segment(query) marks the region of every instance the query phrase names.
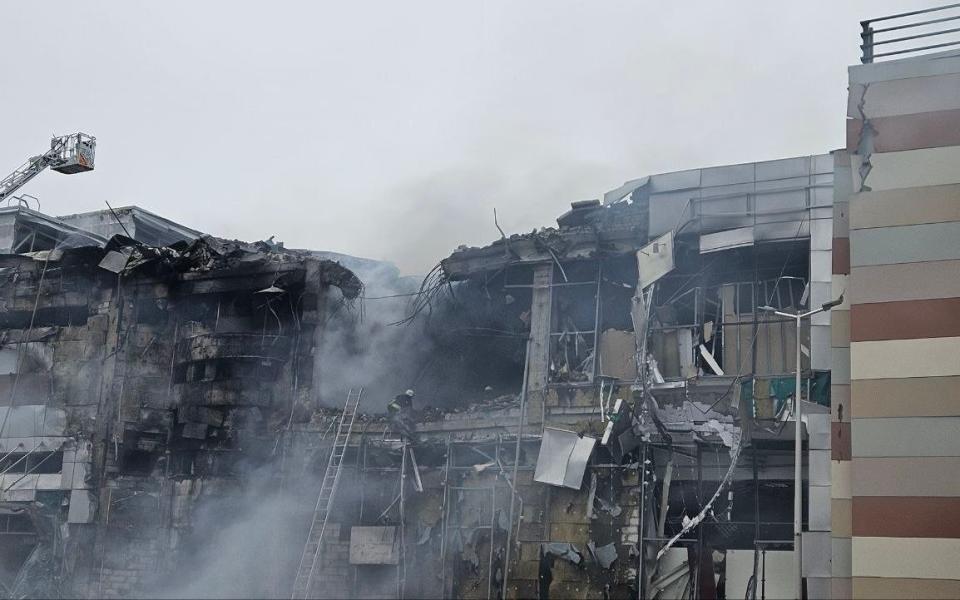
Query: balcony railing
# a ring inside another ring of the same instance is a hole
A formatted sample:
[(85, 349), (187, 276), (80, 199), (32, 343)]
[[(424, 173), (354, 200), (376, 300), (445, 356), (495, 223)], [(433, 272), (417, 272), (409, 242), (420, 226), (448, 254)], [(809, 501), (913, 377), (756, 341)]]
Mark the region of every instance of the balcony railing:
[(913, 11), (862, 21), (861, 62), (865, 64), (872, 63), (879, 58), (908, 55), (914, 55), (931, 50), (960, 46), (960, 2), (947, 5)]

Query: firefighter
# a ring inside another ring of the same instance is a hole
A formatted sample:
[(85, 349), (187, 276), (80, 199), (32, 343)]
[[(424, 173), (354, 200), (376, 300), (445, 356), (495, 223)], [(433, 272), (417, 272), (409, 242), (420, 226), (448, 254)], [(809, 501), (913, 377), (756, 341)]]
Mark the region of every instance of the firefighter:
[(408, 389), (403, 393), (396, 396), (387, 406), (390, 419), (391, 425), (402, 434), (402, 436), (411, 441), (415, 441), (415, 422), (412, 415), (413, 409), (413, 399), (415, 395), (413, 389)]

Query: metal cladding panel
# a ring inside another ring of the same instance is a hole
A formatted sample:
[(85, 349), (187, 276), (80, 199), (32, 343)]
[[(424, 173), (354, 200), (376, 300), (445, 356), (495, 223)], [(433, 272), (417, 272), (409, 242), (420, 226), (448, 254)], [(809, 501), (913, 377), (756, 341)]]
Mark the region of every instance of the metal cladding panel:
[(756, 163), (756, 176), (758, 181), (765, 181), (783, 179), (794, 177), (808, 176), (811, 172), (811, 167), (813, 162), (812, 157), (805, 156), (769, 161), (765, 161)]
[(811, 250), (822, 250), (831, 251), (833, 244), (833, 221), (831, 212), (830, 218), (812, 220), (810, 224)]
[(581, 437), (575, 432), (547, 427), (544, 431), (534, 477), (535, 481), (552, 485), (574, 489), (580, 489), (587, 464), (597, 439), (586, 436)]
[[(833, 295), (832, 282), (820, 281), (814, 280), (810, 282), (810, 295), (808, 307), (818, 307), (835, 299)], [(830, 325), (830, 317), (829, 312), (822, 312), (811, 316), (810, 323), (814, 325)], [(818, 276), (822, 277), (822, 265), (820, 265), (821, 272)]]
[(851, 342), (850, 352), (851, 362), (851, 376), (852, 380), (922, 377), (935, 377), (960, 375), (960, 337)]
[[(811, 368), (815, 370), (831, 370), (832, 366), (831, 325), (812, 325), (810, 329), (810, 334)], [(830, 318), (835, 318), (835, 314)]]
[(832, 549), (830, 531), (809, 531), (802, 533), (802, 541), (801, 545), (802, 555), (802, 573), (804, 577), (819, 577), (828, 578), (832, 575), (831, 560)]
[(571, 453), (564, 479), (563, 485), (568, 488), (580, 490), (586, 468), (597, 439), (585, 436), (576, 440), (573, 450)]
[(774, 223), (763, 223), (755, 226), (755, 233), (757, 241), (791, 240), (807, 238), (809, 234), (809, 221), (804, 218), (803, 220)]
[(960, 580), (877, 577), (857, 577), (850, 580), (849, 591), (839, 590), (834, 594), (834, 598), (868, 598), (874, 600), (902, 600), (906, 598), (912, 598), (930, 600), (954, 600), (960, 597)]
[(872, 166), (863, 183), (870, 189), (862, 191), (876, 191), (960, 183), (960, 171), (957, 167), (960, 162), (960, 146), (946, 147), (874, 154), (869, 157)]
[(813, 155), (813, 168), (815, 173), (818, 174), (833, 173), (835, 161), (832, 153), (826, 154)]
[(868, 266), (851, 269), (851, 279), (854, 284), (850, 288), (849, 297), (852, 304), (860, 304), (893, 301), (901, 301), (956, 297), (960, 296), (960, 260), (903, 264)]
[(850, 232), (851, 267), (951, 260), (960, 260), (960, 222), (901, 226), (875, 229), (855, 230)]
[(810, 250), (810, 277), (812, 282), (820, 282), (830, 284), (832, 280), (832, 253), (828, 250)]
[(874, 118), (948, 110), (960, 108), (960, 74), (954, 73), (928, 77), (917, 77), (876, 82), (866, 86), (854, 84), (849, 87), (847, 114), (849, 118)]
[(695, 197), (695, 193), (689, 190), (678, 192), (651, 195), (649, 202), (649, 236), (655, 237), (674, 230), (682, 221), (691, 218), (690, 200)]
[(946, 51), (888, 61), (884, 61), (867, 64), (859, 64), (848, 67), (848, 75), (850, 84), (869, 84), (882, 81), (960, 73), (960, 51), (953, 49)]
[(752, 163), (744, 164), (705, 168), (701, 170), (701, 184), (704, 187), (719, 186), (725, 186), (734, 184), (749, 183), (755, 181), (755, 165)]
[(725, 250), (750, 246), (754, 244), (754, 227), (745, 227), (736, 229), (728, 230), (700, 236), (700, 254), (710, 253)]
[(754, 185), (758, 194), (762, 194), (789, 191), (805, 191), (805, 188), (813, 183), (811, 176), (805, 174), (801, 176), (778, 179), (766, 180), (757, 181)]
[(960, 496), (960, 477), (944, 476), (960, 472), (960, 457), (855, 457), (848, 464), (853, 466), (850, 470), (852, 495), (857, 496), (944, 496), (951, 497)]
[(896, 417), (894, 418), (872, 418), (864, 419), (856, 418), (852, 420), (852, 451), (854, 457), (960, 457), (960, 417)]
[(652, 175), (650, 178), (650, 185), (652, 193), (657, 193), (696, 188), (701, 187), (701, 169), (692, 169), (694, 170), (681, 171), (663, 174)]
[(743, 199), (754, 194), (756, 187), (755, 183), (745, 183), (705, 187), (698, 189), (698, 197), (705, 199), (712, 199), (716, 200), (727, 197), (735, 197)]
[(637, 252), (638, 280), (641, 288), (646, 288), (674, 269), (674, 249), (673, 234), (671, 230), (650, 243)]
[(908, 538), (874, 537), (853, 537), (852, 542), (852, 575), (860, 577), (897, 577), (927, 579), (951, 579), (957, 577), (957, 566), (960, 562), (960, 539)]
[(853, 536), (899, 537), (960, 538), (960, 498), (952, 497), (887, 497), (855, 497), (852, 501), (853, 512), (857, 517), (853, 525)]
[[(796, 579), (792, 551), (780, 551), (770, 550), (765, 553), (765, 574), (764, 588), (767, 599), (792, 597)], [(754, 550), (727, 550), (725, 563), (726, 593), (726, 598), (747, 598), (748, 583), (753, 574), (754, 560)], [(757, 598), (761, 596), (758, 590)]]
[(950, 185), (934, 186), (860, 193), (852, 199), (849, 207), (850, 213), (850, 229), (857, 229), (887, 227), (956, 221), (960, 221), (960, 185)]
[(960, 404), (957, 400), (957, 394), (960, 389), (960, 376), (896, 379), (858, 380), (851, 385), (852, 404), (856, 406), (855, 417), (870, 418), (928, 416), (932, 417), (945, 416), (960, 416)]
[(909, 339), (960, 336), (960, 298), (948, 298), (863, 304), (852, 306), (851, 313), (850, 338), (852, 342), (901, 339)]
[(808, 478), (811, 486), (829, 486), (831, 482), (830, 471), (830, 463), (831, 461), (829, 449), (825, 450), (814, 450), (812, 449), (808, 451)]
[(809, 486), (809, 521), (808, 526), (811, 531), (821, 531), (830, 532), (832, 523), (831, 516), (831, 498), (830, 486)]
[[(773, 191), (755, 195), (755, 201), (758, 221), (784, 221), (787, 217), (781, 213), (807, 211), (807, 190), (788, 190), (786, 191)], [(764, 214), (766, 213), (780, 213), (778, 214)]]

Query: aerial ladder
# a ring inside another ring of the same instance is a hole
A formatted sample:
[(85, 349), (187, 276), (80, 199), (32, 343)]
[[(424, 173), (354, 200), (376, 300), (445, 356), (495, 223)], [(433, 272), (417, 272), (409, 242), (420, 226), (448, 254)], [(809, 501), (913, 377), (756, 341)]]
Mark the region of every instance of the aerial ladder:
[(349, 389), (344, 408), (340, 418), (336, 434), (322, 482), (311, 524), (292, 587), (291, 599), (296, 600), (309, 598), (311, 586), (316, 569), (320, 561), (322, 539), (328, 520), (329, 513), (339, 484), (343, 460), (357, 412), (363, 389)]
[(96, 138), (80, 132), (72, 134), (52, 137), (50, 144), (50, 149), (43, 154), (30, 158), (27, 162), (0, 181), (0, 206), (4, 203), (20, 188), (47, 168), (66, 174), (71, 174), (89, 171), (94, 169)]

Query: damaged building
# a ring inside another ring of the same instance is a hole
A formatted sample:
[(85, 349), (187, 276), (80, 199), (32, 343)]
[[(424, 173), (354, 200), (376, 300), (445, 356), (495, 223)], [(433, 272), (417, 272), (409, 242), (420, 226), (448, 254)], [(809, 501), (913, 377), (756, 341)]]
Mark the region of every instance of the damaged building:
[(390, 264), (326, 252), (220, 239), (134, 206), (56, 217), (21, 206), (0, 209), (0, 520), (0, 586), (8, 597), (570, 598), (809, 598), (960, 597), (957, 509), (960, 276), (960, 53), (878, 46), (885, 26), (864, 21), (864, 64), (851, 67), (846, 148), (823, 154), (642, 176), (590, 200), (575, 201), (548, 227), (453, 251), (422, 279), (405, 278)]

